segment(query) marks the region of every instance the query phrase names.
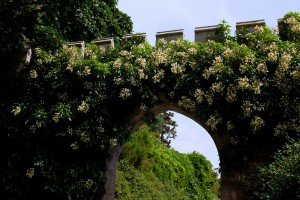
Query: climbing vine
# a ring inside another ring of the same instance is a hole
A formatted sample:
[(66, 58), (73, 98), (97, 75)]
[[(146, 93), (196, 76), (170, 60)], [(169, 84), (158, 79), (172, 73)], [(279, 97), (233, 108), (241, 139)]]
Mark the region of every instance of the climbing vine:
[[(210, 41), (206, 43), (197, 43), (179, 39), (168, 43), (162, 39), (153, 47), (148, 42), (133, 45), (129, 48), (119, 50), (118, 48), (105, 50), (89, 43), (83, 53), (80, 48), (64, 46), (53, 53), (37, 47), (34, 51), (34, 57), (30, 66), (23, 69), (19, 75), (18, 80), (22, 80), (22, 94), (10, 105), (5, 105), (11, 112), (9, 117), (1, 119), (7, 127), (8, 140), (18, 143), (29, 152), (19, 159), (26, 160), (16, 176), (21, 177), (24, 182), (35, 185), (42, 180), (44, 189), (71, 197), (96, 196), (102, 191), (103, 171), (96, 166), (104, 166), (106, 153), (111, 146), (125, 141), (131, 132), (130, 116), (138, 111), (148, 113), (152, 107), (161, 103), (160, 95), (164, 94), (169, 101), (176, 103), (183, 109), (204, 120), (206, 129), (211, 132), (230, 135), (233, 143), (238, 143), (240, 138), (254, 135), (272, 133), (277, 136), (296, 137), (300, 131), (300, 56), (299, 37), (300, 15), (296, 13), (288, 13), (283, 20), (285, 37), (280, 38), (274, 31), (264, 26), (256, 26), (254, 32), (239, 35), (239, 40), (229, 37), (222, 42)], [(11, 192), (27, 193), (20, 183), (18, 187), (10, 187)], [(15, 170), (20, 165), (13, 156), (7, 159), (15, 161), (8, 167)], [(9, 185), (12, 180), (2, 173), (2, 185)], [(80, 163), (77, 158), (83, 159)]]

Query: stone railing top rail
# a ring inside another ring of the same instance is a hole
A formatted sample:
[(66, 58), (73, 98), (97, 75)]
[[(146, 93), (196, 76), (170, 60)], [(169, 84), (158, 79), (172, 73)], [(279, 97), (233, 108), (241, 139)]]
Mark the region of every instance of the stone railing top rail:
[(218, 25), (214, 25), (210, 26), (206, 26), (198, 27), (195, 28), (195, 32), (199, 31), (214, 30), (218, 28), (220, 26)]
[(263, 19), (259, 20), (254, 20), (250, 21), (238, 22), (236, 24), (237, 27), (242, 26), (248, 26), (259, 25), (263, 25), (265, 24), (265, 20)]
[(184, 29), (177, 29), (175, 30), (162, 31), (156, 33), (158, 34), (155, 35), (165, 35), (174, 34), (183, 33)]
[(126, 39), (131, 38), (134, 36), (145, 37), (146, 39), (147, 34), (145, 33), (139, 33), (137, 34), (127, 34), (122, 36), (122, 39)]

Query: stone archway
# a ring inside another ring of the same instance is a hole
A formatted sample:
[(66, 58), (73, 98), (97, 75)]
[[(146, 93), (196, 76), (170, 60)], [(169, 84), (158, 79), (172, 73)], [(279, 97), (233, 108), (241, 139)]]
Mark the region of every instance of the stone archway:
[[(106, 185), (105, 200), (114, 199), (114, 188), (115, 174), (122, 141), (126, 137), (142, 123), (146, 113), (158, 114), (166, 110), (173, 110), (191, 118), (206, 128), (210, 133), (218, 149), (221, 162), (222, 181), (221, 179), (222, 200), (238, 200), (247, 199), (246, 192), (248, 187), (247, 172), (262, 161), (266, 161), (282, 141), (273, 134), (299, 134), (299, 90), (300, 86), (299, 77), (299, 47), (297, 43), (285, 43), (275, 34), (265, 27), (261, 21), (236, 25), (245, 26), (236, 39), (216, 32), (219, 27), (206, 27), (196, 30), (202, 37), (196, 42), (175, 39), (183, 35), (183, 31), (161, 32), (156, 36), (165, 38), (153, 46), (140, 40), (122, 44), (120, 49), (106, 50), (91, 44), (85, 48), (83, 42), (68, 43), (82, 48), (69, 48), (65, 46), (55, 55), (35, 48), (33, 63), (22, 72), (26, 78), (22, 83), (26, 90), (26, 98), (20, 98), (13, 108), (13, 112), (8, 114), (21, 125), (21, 131), (30, 144), (32, 137), (47, 143), (51, 137), (53, 146), (64, 137), (66, 142), (58, 146), (65, 151), (57, 152), (55, 148), (50, 152), (58, 156), (81, 155), (80, 163), (75, 158), (67, 163), (57, 162), (56, 164), (79, 165), (88, 157), (90, 163), (97, 163), (99, 156), (80, 149), (78, 144), (89, 150), (105, 151), (110, 147), (110, 158), (102, 157), (101, 168), (107, 158)], [(93, 41), (98, 45), (111, 44), (111, 40)], [(95, 179), (103, 178), (101, 173), (89, 174)], [(41, 144), (40, 149), (48, 153), (48, 148)], [(84, 166), (86, 174), (90, 172), (89, 166)], [(129, 36), (123, 36), (124, 41), (131, 40)], [(47, 153), (43, 159), (48, 160)], [(148, 109), (140, 109), (142, 105)], [(217, 41), (207, 41), (212, 38)], [(30, 170), (33, 166), (27, 166)], [(95, 173), (101, 167), (96, 168)]]
[[(218, 132), (209, 132), (209, 133), (213, 140), (219, 153), (220, 160), (221, 186), (221, 200), (243, 200), (248, 198), (244, 195), (247, 191), (249, 183), (245, 176), (249, 170), (250, 171), (256, 167), (258, 163), (265, 162), (266, 157), (271, 157), (281, 142), (275, 141), (269, 145), (265, 145), (265, 140), (259, 143), (256, 137), (251, 139), (254, 143), (246, 147), (240, 147), (233, 145), (230, 136), (221, 134)], [(118, 159), (122, 149), (122, 144), (118, 144), (113, 148), (111, 150), (111, 158), (107, 164), (107, 177), (109, 177), (105, 187), (108, 192), (104, 196), (103, 200), (110, 200), (114, 199), (116, 172)], [(165, 94), (161, 93), (158, 96), (162, 103), (151, 108), (151, 112), (156, 115), (169, 110), (182, 114), (193, 120), (202, 126), (205, 127), (204, 121), (193, 113), (184, 110), (178, 106), (178, 104), (168, 100)], [(133, 128), (132, 131), (134, 131), (141, 126), (144, 122), (145, 113), (138, 110), (130, 117), (131, 121), (130, 122)], [(235, 167), (229, 162), (238, 163), (243, 162), (247, 164), (244, 169)], [(249, 161), (247, 157), (246, 159), (244, 152), (250, 152), (253, 154)], [(240, 155), (244, 156), (242, 159)]]

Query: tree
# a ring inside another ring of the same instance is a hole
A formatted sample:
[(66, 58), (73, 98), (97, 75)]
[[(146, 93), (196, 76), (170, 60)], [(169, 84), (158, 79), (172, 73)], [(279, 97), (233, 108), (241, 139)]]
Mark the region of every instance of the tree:
[(0, 3), (0, 40), (1, 52), (10, 51), (24, 47), (24, 42), (29, 44), (34, 47), (39, 46), (50, 49), (56, 49), (62, 42), (69, 41), (83, 40), (88, 41), (98, 38), (111, 37), (117, 37), (132, 32), (132, 22), (129, 16), (122, 12), (117, 7), (117, 0), (68, 0), (64, 1), (58, 0), (51, 1), (47, 0), (31, 0), (9, 1), (5, 0)]
[(255, 175), (254, 178), (255, 186), (251, 193), (253, 195), (253, 199), (273, 200), (290, 199), (300, 199), (300, 140), (292, 140), (291, 142), (285, 145), (282, 149), (278, 151), (274, 157), (274, 161), (267, 165), (260, 167), (258, 175)]
[(172, 120), (172, 117), (174, 117), (174, 113), (169, 111), (167, 111), (156, 116), (154, 121), (153, 124), (150, 124), (151, 129), (160, 133), (160, 140), (168, 147), (170, 147), (171, 140), (169, 139), (175, 139), (177, 135), (176, 134), (176, 127), (178, 126), (176, 122), (177, 121)]

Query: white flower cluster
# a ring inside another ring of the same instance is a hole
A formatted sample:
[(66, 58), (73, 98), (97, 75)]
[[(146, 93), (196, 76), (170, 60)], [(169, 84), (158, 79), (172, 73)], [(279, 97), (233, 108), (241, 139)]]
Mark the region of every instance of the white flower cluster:
[(171, 66), (171, 72), (175, 74), (181, 74), (185, 71), (185, 67), (182, 65), (176, 62), (177, 63), (173, 63), (171, 64), (172, 68)]
[(191, 99), (185, 96), (182, 96), (178, 103), (179, 106), (184, 108), (185, 109), (190, 111), (194, 111), (195, 110), (195, 106), (196, 106), (195, 102), (191, 100)]
[(254, 133), (259, 130), (260, 130), (263, 125), (264, 127), (264, 121), (261, 117), (257, 116), (255, 116), (251, 121), (250, 125), (252, 126), (253, 130)]
[(211, 115), (208, 120), (207, 120), (205, 124), (210, 128), (210, 130), (214, 131), (217, 130), (217, 125), (221, 123), (222, 122), (222, 118), (217, 114), (215, 115)]
[(30, 77), (34, 79), (38, 77), (38, 74), (36, 70), (30, 70)]
[(165, 73), (163, 69), (162, 69), (158, 70), (158, 71), (153, 77), (154, 84), (155, 83), (159, 83), (163, 77), (164, 77)]
[(120, 92), (119, 97), (123, 99), (124, 100), (128, 98), (132, 95), (131, 90), (127, 88), (122, 88)]
[(21, 107), (19, 106), (15, 106), (12, 110), (12, 112), (14, 115), (15, 116), (19, 115), (21, 111)]
[(153, 59), (153, 61), (155, 66), (159, 66), (161, 64), (166, 64), (167, 62), (167, 58), (168, 54), (164, 52), (160, 49), (158, 49), (151, 54), (151, 55)]
[(204, 102), (203, 101), (203, 98), (205, 93), (200, 89), (196, 89), (195, 94), (194, 92), (194, 97), (195, 97), (197, 102), (200, 103)]
[(88, 104), (84, 101), (82, 101), (80, 105), (78, 107), (78, 111), (85, 113), (87, 113), (89, 110), (89, 104)]

